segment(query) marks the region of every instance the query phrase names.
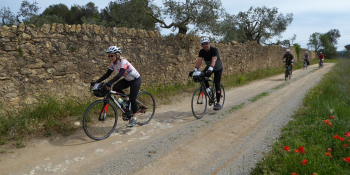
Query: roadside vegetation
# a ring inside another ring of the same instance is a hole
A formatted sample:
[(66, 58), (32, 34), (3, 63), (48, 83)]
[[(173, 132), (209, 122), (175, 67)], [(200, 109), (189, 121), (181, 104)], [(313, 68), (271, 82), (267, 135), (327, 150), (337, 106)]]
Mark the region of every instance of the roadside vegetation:
[(331, 72), (326, 74), (322, 80), (317, 86), (310, 90), (304, 100), (303, 105), (295, 114), (292, 119), (282, 130), (281, 136), (273, 146), (272, 151), (265, 154), (265, 158), (257, 164), (256, 168), (252, 170), (251, 174), (258, 174), (256, 175), (267, 174), (285, 175), (298, 174), (349, 174), (350, 160), (350, 122), (349, 118), (350, 110), (350, 60), (342, 60), (332, 68)]

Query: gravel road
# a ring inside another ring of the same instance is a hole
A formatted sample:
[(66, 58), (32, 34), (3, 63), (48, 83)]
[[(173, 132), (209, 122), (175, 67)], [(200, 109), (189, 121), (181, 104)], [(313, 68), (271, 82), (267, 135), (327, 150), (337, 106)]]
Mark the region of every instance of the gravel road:
[[(203, 118), (198, 120), (192, 115), (190, 103), (192, 94), (183, 94), (173, 99), (182, 99), (167, 105), (157, 106), (155, 118), (147, 125), (130, 128), (126, 127), (126, 123), (119, 117), (116, 131), (107, 139), (100, 141), (93, 141), (86, 136), (81, 128), (74, 134), (67, 137), (59, 136), (46, 139), (38, 139), (30, 141), (25, 148), (12, 150), (8, 153), (0, 155), (0, 174), (90, 174), (207, 174), (248, 174), (258, 161), (262, 159), (262, 154), (269, 151), (273, 142), (279, 137), (281, 128), (290, 121), (294, 111), (299, 108), (306, 93), (321, 80), (323, 75), (331, 69), (334, 64), (326, 63), (323, 68), (319, 69), (314, 64), (305, 70), (295, 70), (291, 81), (285, 81), (283, 74), (252, 82), (246, 85), (229, 89), (226, 89), (226, 99), (224, 108), (219, 111), (213, 111), (211, 106)], [(254, 102), (248, 100), (263, 93), (268, 93), (268, 95)], [(230, 110), (235, 106), (240, 105), (244, 103), (243, 107), (237, 110)]]

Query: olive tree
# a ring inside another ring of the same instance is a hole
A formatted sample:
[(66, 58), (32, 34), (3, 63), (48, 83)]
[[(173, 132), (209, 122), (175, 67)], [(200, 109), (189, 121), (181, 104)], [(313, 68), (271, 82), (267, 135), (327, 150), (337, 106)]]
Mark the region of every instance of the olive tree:
[(16, 16), (13, 12), (10, 11), (9, 7), (2, 7), (0, 10), (1, 25), (18, 25), (19, 23), (29, 21), (30, 18), (36, 15), (37, 15), (39, 9), (40, 9), (37, 5), (38, 3), (34, 1), (33, 3), (28, 2), (30, 1), (24, 0), (23, 0), (20, 7), (19, 11)]
[[(210, 32), (215, 24), (217, 19), (218, 20), (224, 11), (220, 0), (187, 0), (183, 2), (172, 0), (163, 0), (164, 7), (156, 10), (152, 9), (155, 11), (160, 11), (163, 16), (156, 16), (150, 13), (147, 13), (158, 23), (159, 23), (161, 28), (169, 29), (172, 28), (174, 30), (178, 29), (178, 33), (185, 34), (187, 33), (189, 25), (194, 25), (195, 31)], [(166, 24), (164, 16), (169, 16), (172, 21), (170, 24)]]
[(270, 8), (264, 6), (262, 7), (255, 7), (257, 8), (250, 7), (246, 12), (240, 12), (236, 15), (232, 16), (233, 23), (237, 29), (237, 34), (245, 40), (251, 41), (255, 41), (258, 43), (264, 42), (269, 39), (275, 36), (278, 36), (287, 29), (287, 26), (290, 25), (293, 20), (293, 14), (288, 12), (285, 16), (281, 13), (278, 13), (278, 9), (276, 7)]

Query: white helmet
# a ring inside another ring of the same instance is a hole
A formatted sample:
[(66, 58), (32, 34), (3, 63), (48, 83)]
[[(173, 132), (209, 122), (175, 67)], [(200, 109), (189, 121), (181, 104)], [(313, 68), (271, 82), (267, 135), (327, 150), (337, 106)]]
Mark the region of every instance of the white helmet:
[(286, 49), (286, 52), (290, 52), (290, 49)]
[(307, 51), (304, 53), (309, 53)]
[(319, 53), (322, 54), (322, 52)]
[(208, 42), (209, 44), (210, 41), (208, 37), (203, 37), (200, 42), (202, 44)]
[(107, 54), (112, 53), (116, 54), (117, 53), (122, 54), (121, 49), (119, 47), (115, 46), (112, 46), (108, 48), (106, 52)]

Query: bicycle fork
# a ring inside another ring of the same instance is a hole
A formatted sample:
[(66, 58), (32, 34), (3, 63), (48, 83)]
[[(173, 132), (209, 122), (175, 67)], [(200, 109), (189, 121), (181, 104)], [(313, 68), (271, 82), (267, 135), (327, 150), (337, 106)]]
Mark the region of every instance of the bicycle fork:
[(100, 121), (104, 121), (106, 117), (107, 112), (109, 105), (109, 103), (108, 103), (104, 105), (101, 112), (98, 120)]
[[(203, 104), (204, 92), (203, 90), (202, 92), (200, 92), (197, 100), (197, 104)], [(201, 101), (200, 98), (200, 96), (202, 96)], [(200, 101), (199, 103), (199, 99)]]

